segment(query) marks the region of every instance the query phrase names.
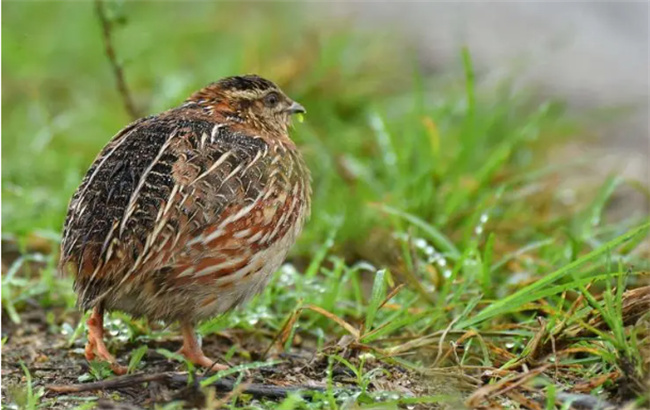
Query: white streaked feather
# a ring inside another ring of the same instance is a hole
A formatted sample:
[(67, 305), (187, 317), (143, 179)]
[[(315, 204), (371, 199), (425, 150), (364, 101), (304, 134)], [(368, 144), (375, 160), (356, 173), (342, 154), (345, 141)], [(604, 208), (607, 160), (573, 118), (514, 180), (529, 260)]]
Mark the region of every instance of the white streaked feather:
[(210, 266), (195, 273), (194, 273), (193, 277), (199, 277), (209, 275), (217, 272), (221, 270), (227, 269), (236, 266), (247, 259), (246, 257), (241, 257), (237, 258), (233, 258), (226, 261), (222, 263)]
[(126, 209), (120, 225), (120, 236), (123, 235), (126, 225), (131, 215), (135, 210), (135, 205), (137, 201), (140, 191), (144, 185), (151, 169), (156, 165), (162, 156), (173, 140), (176, 133), (171, 134), (160, 149), (158, 153), (154, 159), (145, 170), (140, 179), (136, 188), (131, 195), (128, 205)]
[(200, 175), (193, 181), (188, 185), (192, 185), (204, 178), (204, 177), (208, 175), (223, 163), (229, 156), (233, 155), (232, 151), (228, 151), (223, 154), (220, 157), (214, 164), (210, 166), (210, 168)]

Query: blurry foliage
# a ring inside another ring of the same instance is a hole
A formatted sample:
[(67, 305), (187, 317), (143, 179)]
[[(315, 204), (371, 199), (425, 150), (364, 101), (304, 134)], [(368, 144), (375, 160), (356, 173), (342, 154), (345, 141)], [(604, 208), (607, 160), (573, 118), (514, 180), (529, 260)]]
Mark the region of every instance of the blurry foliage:
[[(293, 136), (301, 146), (314, 175), (314, 217), (301, 241), (302, 245), (324, 239), (330, 231), (333, 219), (344, 216), (339, 238), (363, 239), (372, 225), (377, 223), (378, 211), (367, 208), (369, 203), (384, 202), (443, 224), (458, 224), (453, 216), (466, 216), (475, 202), (482, 200), (481, 185), (491, 181), (503, 163), (515, 161), (526, 167), (532, 158), (519, 148), (539, 137), (540, 127), (548, 126), (554, 113), (551, 105), (532, 110), (504, 87), (484, 102), (479, 95), (467, 108), (461, 77), (431, 84), (416, 75), (410, 50), (398, 50), (386, 34), (367, 33), (352, 37), (340, 27), (327, 27), (298, 17), (295, 5), (251, 7), (243, 4), (198, 2), (189, 7), (179, 3), (108, 3), (108, 13), (114, 24), (114, 44), (139, 110), (151, 114), (177, 105), (194, 90), (225, 75), (255, 72), (277, 81), (293, 97), (308, 108), (307, 123), (297, 126)], [(4, 231), (24, 235), (35, 230), (59, 232), (67, 202), (96, 153), (118, 130), (129, 122), (116, 91), (91, 3), (12, 3), (6, 5), (4, 26), (3, 99), (5, 118), (3, 125), (3, 209)], [(473, 117), (468, 122), (465, 117), (468, 107)]]
[[(245, 5), (198, 2), (189, 7), (181, 3), (120, 3), (109, 3), (109, 12), (114, 24), (114, 44), (139, 110), (151, 114), (176, 106), (193, 91), (224, 76), (254, 72), (275, 80), (294, 98), (308, 107), (310, 125), (295, 132), (296, 138), (302, 144), (318, 179), (323, 177), (318, 161), (330, 162), (323, 147), (337, 147), (337, 152), (361, 147), (367, 130), (360, 129), (368, 106), (399, 87), (394, 78), (400, 64), (381, 59), (384, 45), (367, 46), (363, 38), (351, 39), (337, 27), (323, 31), (314, 29), (311, 22), (298, 20), (293, 6), (252, 8)], [(60, 231), (68, 200), (96, 153), (122, 127), (129, 122), (117, 94), (101, 41), (100, 31), (91, 3), (9, 3), (5, 7), (3, 30), (3, 105), (6, 111), (3, 123), (3, 209), (4, 231), (23, 235), (34, 230)]]

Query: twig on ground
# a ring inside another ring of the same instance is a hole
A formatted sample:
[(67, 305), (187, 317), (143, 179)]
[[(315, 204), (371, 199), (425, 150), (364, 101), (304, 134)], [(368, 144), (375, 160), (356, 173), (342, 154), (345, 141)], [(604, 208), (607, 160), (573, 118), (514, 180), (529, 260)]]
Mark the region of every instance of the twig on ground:
[(460, 316), (457, 316), (457, 317), (453, 319), (444, 331), (441, 336), (439, 340), (437, 354), (432, 367), (438, 367), (439, 361), (441, 360), (443, 353), (443, 344), (446, 337), (448, 333), (455, 324), (460, 318)]
[[(187, 385), (189, 375), (185, 373), (161, 372), (163, 373), (126, 375), (96, 382), (67, 385), (49, 385), (45, 387), (49, 390), (58, 393), (76, 393), (88, 391), (107, 390), (111, 390), (123, 388), (147, 382), (157, 382), (169, 385), (174, 385), (183, 386)], [(305, 393), (314, 392), (324, 392), (324, 388), (308, 386), (281, 386), (257, 384), (250, 384), (245, 386), (242, 393), (249, 394), (255, 397), (274, 398), (285, 398), (289, 393), (301, 391)], [(214, 387), (219, 391), (224, 392), (231, 392), (237, 386), (233, 380), (225, 379), (220, 379), (210, 385)], [(202, 377), (197, 379), (198, 382), (203, 379)]]
[(166, 372), (165, 373), (143, 374), (136, 374), (117, 377), (115, 378), (88, 383), (59, 385), (47, 385), (46, 388), (54, 392), (61, 393), (72, 393), (97, 390), (104, 390), (117, 389), (130, 386), (136, 384), (155, 381), (160, 382), (168, 382), (173, 380), (175, 374)]
[(525, 408), (532, 410), (542, 410), (543, 408), (537, 403), (531, 399), (520, 393), (515, 391), (509, 391), (504, 394), (512, 400)]
[[(237, 396), (242, 393), (244, 393), (251, 384), (245, 383), (237, 385), (234, 389), (229, 392), (222, 398), (211, 403), (211, 408), (218, 409), (222, 408), (224, 406), (229, 402), (230, 402), (232, 398)], [(214, 395), (214, 390), (211, 394)]]
[(478, 407), (484, 401), (497, 396), (502, 395), (518, 387), (532, 378), (537, 376), (547, 370), (551, 365), (545, 365), (525, 373), (514, 373), (514, 376), (509, 377), (507, 376), (495, 383), (486, 385), (476, 390), (465, 402), (466, 406), (472, 408)]
[(112, 25), (105, 13), (103, 5), (103, 0), (95, 0), (95, 7), (97, 15), (101, 23), (102, 29), (103, 40), (105, 48), (105, 52), (110, 62), (118, 90), (120, 94), (126, 111), (133, 120), (140, 118), (141, 116), (136, 109), (134, 105), (124, 77), (123, 69), (117, 60), (114, 48), (112, 42)]

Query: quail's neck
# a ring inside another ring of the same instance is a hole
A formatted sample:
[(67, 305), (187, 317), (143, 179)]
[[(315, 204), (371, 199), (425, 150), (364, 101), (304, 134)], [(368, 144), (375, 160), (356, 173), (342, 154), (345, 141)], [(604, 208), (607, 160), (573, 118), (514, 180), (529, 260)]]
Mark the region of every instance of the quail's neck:
[(181, 108), (188, 110), (212, 122), (226, 124), (245, 133), (250, 133), (261, 136), (265, 139), (273, 140), (288, 146), (295, 148), (295, 145), (288, 136), (288, 128), (289, 124), (279, 118), (271, 121), (260, 118), (251, 113), (234, 108), (225, 100), (218, 98), (212, 98), (206, 99), (198, 98), (198, 92), (184, 103)]

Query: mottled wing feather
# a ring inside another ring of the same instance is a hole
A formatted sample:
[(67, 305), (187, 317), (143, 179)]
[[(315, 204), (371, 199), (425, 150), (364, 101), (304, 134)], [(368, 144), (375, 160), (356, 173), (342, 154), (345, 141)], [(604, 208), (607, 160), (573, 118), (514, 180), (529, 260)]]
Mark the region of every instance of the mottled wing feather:
[[(163, 115), (142, 120), (128, 127), (117, 135), (94, 162), (72, 200), (66, 220), (62, 245), (61, 267), (74, 275), (80, 306), (88, 308), (107, 294), (136, 279), (144, 280), (141, 273), (159, 271), (168, 265), (176, 266), (173, 258), (187, 256), (187, 247), (193, 238), (200, 237), (236, 209), (249, 204), (260, 195), (268, 177), (263, 170), (268, 146), (262, 139), (240, 133), (204, 120), (177, 120), (178, 116)], [(199, 239), (195, 246), (203, 246)]]

